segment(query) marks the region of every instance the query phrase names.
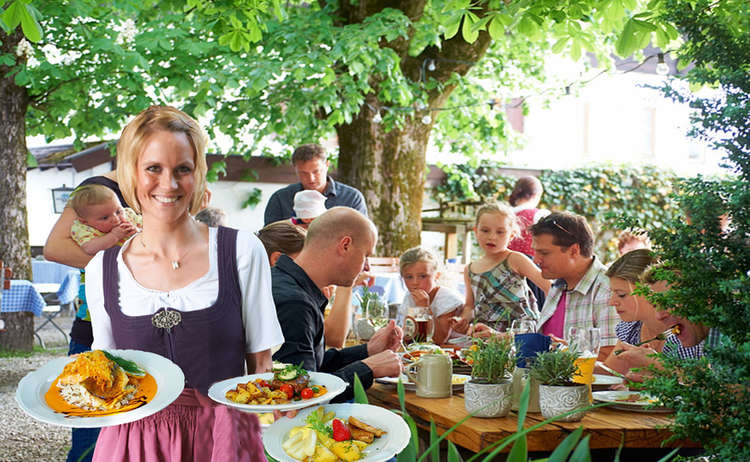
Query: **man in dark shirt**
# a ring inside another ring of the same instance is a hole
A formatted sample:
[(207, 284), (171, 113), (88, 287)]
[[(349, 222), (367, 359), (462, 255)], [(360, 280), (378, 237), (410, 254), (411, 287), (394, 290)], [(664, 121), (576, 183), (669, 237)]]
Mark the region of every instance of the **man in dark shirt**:
[(367, 216), (367, 210), (363, 195), (357, 189), (342, 183), (336, 182), (327, 174), (329, 163), (323, 147), (317, 144), (306, 144), (297, 148), (292, 155), (292, 163), (298, 178), (301, 182), (289, 185), (273, 193), (267, 204), (264, 215), (264, 225), (289, 218), (294, 216), (293, 204), (295, 193), (304, 190), (316, 190), (326, 196), (325, 206), (329, 209), (336, 206), (344, 206), (352, 208)]
[(399, 375), (402, 363), (395, 352), (400, 346), (403, 334), (393, 321), (376, 333), (367, 344), (341, 349), (325, 350), (324, 311), (328, 301), (320, 289), (330, 285), (351, 286), (359, 273), (367, 268), (367, 257), (373, 252), (377, 238), (377, 231), (372, 222), (360, 213), (347, 207), (334, 207), (315, 219), (309, 227), (303, 249), (294, 260), (285, 255), (281, 256), (272, 269), (272, 290), (278, 318), (284, 334), (285, 342), (273, 356), (274, 360), (286, 363), (301, 364), (307, 370), (331, 373), (340, 377), (348, 384), (347, 390), (334, 401), (345, 401), (353, 396), (354, 374), (358, 375), (364, 387), (369, 388), (374, 378)]

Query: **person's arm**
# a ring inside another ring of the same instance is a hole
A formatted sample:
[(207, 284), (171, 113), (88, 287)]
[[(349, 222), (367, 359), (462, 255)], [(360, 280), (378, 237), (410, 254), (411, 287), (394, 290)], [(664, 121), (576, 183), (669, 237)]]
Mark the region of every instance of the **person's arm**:
[(435, 327), (433, 337), (433, 342), (439, 345), (445, 343), (450, 333), (453, 322), (453, 317), (456, 312), (450, 312), (437, 317), (435, 320)]
[(247, 370), (248, 374), (262, 373), (267, 372), (272, 370), (272, 364), (271, 349), (266, 350), (254, 353), (247, 353), (246, 356)]
[(93, 336), (93, 342), (92, 349), (102, 349), (115, 348), (115, 344), (110, 317), (104, 306), (103, 279), (103, 253), (96, 255), (86, 267), (86, 282), (85, 286), (87, 307), (91, 318), (91, 324)]
[(519, 253), (514, 251), (509, 255), (508, 260), (509, 265), (513, 271), (522, 276), (529, 279), (541, 289), (542, 289), (546, 296), (551, 288), (551, 281), (543, 278), (541, 274), (541, 271), (530, 259)]
[(366, 216), (368, 216), (368, 212), (366, 204), (364, 197), (361, 192), (357, 190), (356, 199), (352, 205), (352, 207), (361, 213)]
[(88, 264), (93, 256), (88, 254), (71, 238), (71, 226), (77, 217), (75, 212), (72, 207), (66, 206), (61, 215), (53, 227), (44, 246), (43, 253), (45, 259), (52, 261), (79, 268), (83, 268)]
[(351, 327), (352, 313), (353, 309), (352, 304), (352, 300), (353, 288), (358, 285), (362, 284), (371, 277), (370, 273), (362, 272), (355, 281), (353, 287), (351, 287), (336, 286), (333, 304), (324, 324), (325, 339), (327, 345), (336, 348), (342, 348)]
[(80, 244), (81, 249), (88, 254), (93, 256), (101, 250), (105, 250), (118, 244), (123, 238), (128, 237), (135, 233), (137, 229), (134, 224), (127, 221), (125, 221), (107, 233), (101, 236), (95, 237), (87, 241)]
[(470, 279), (469, 276), (469, 264), (467, 264), (464, 270), (464, 281), (466, 294), (466, 298), (460, 320), (454, 323), (453, 329), (459, 332), (463, 333), (467, 332), (469, 324), (474, 318), (474, 297)]

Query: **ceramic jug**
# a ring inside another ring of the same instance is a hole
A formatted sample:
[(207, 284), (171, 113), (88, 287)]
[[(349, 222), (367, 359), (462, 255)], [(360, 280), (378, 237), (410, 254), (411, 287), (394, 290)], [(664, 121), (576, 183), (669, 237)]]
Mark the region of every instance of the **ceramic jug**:
[(421, 356), (419, 360), (406, 367), (406, 372), (410, 380), (416, 384), (416, 393), (418, 397), (433, 398), (439, 398), (450, 397), (452, 393), (452, 362), (449, 356), (438, 354), (427, 354)]

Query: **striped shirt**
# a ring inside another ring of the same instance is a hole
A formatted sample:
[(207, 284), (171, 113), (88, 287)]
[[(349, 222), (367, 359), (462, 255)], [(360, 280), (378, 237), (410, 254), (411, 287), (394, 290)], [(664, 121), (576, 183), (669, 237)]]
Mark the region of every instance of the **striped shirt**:
[[(703, 343), (690, 347), (683, 347), (676, 335), (670, 333), (666, 338), (661, 352), (666, 355), (683, 359), (694, 358), (692, 359), (703, 357)], [(631, 344), (636, 344), (641, 342), (641, 335), (642, 321), (634, 321), (628, 322), (622, 321), (617, 324), (616, 329), (617, 336), (622, 341)]]
[(572, 326), (584, 328), (593, 327), (601, 328), (601, 346), (612, 346), (616, 344), (617, 340), (615, 328), (619, 320), (616, 311), (609, 303), (610, 288), (609, 279), (605, 274), (606, 268), (595, 256), (587, 271), (573, 290), (568, 290), (564, 279), (559, 279), (554, 282), (546, 299), (537, 326), (537, 330), (541, 331), (542, 326), (551, 318), (557, 308), (558, 302), (564, 291), (567, 291), (566, 297), (564, 331), (565, 335)]

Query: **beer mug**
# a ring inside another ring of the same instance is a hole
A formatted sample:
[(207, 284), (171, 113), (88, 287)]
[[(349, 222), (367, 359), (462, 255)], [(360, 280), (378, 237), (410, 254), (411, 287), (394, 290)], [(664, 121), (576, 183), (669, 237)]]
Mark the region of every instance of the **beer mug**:
[(402, 328), (403, 328), (404, 340), (407, 343), (415, 342), (420, 343), (430, 343), (434, 334), (435, 322), (433, 315), (428, 307), (408, 307)]
[(450, 397), (452, 393), (452, 362), (449, 356), (439, 354), (424, 354), (418, 360), (406, 367), (405, 371), (410, 380), (416, 384), (416, 395), (420, 397), (431, 398), (441, 398)]

